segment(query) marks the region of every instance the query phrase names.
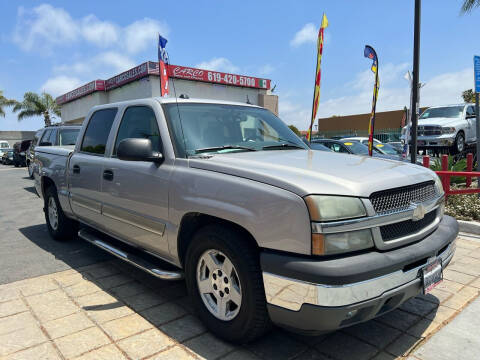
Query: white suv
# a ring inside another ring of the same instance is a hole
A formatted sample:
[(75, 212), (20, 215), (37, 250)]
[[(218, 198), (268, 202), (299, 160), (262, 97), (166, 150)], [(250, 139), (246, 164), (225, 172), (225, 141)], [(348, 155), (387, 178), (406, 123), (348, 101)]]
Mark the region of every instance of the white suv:
[[(476, 143), (476, 125), (475, 108), (474, 104), (466, 103), (467, 104), (448, 105), (429, 108), (423, 112), (418, 121), (417, 136), (417, 145), (419, 150), (430, 149), (436, 149), (436, 150), (448, 148), (453, 153), (460, 153), (464, 151), (467, 145)], [(402, 142), (405, 142), (406, 126), (402, 130)]]

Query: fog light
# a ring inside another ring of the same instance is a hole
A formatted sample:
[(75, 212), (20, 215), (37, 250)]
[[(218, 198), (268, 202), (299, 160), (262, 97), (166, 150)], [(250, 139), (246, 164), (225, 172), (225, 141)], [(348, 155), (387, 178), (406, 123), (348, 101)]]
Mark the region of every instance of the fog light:
[(353, 317), (357, 314), (358, 310), (351, 310), (353, 311), (349, 311), (346, 315), (346, 318), (349, 319)]

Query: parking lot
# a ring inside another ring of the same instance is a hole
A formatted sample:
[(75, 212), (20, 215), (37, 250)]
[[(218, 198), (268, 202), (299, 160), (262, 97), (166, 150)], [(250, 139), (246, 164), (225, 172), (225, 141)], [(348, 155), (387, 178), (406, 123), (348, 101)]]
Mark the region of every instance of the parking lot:
[(479, 295), (480, 287), (480, 240), (474, 237), (460, 236), (457, 240), (456, 256), (444, 274), (445, 281), (426, 296), (419, 296), (405, 303), (401, 308), (375, 320), (326, 335), (315, 337), (302, 336), (276, 328), (268, 335), (253, 344), (238, 346), (226, 343), (209, 334), (195, 316), (186, 293), (184, 282), (169, 282), (161, 281), (117, 260), (81, 240), (62, 243), (51, 240), (45, 227), (41, 201), (36, 196), (32, 180), (28, 179), (26, 169), (0, 165), (0, 188), (2, 193), (0, 207), (0, 227), (2, 231), (0, 261), (0, 359), (230, 359), (390, 359), (412, 355), (412, 359), (441, 358), (431, 351), (422, 351), (422, 347), (429, 342), (430, 338), (452, 320)]

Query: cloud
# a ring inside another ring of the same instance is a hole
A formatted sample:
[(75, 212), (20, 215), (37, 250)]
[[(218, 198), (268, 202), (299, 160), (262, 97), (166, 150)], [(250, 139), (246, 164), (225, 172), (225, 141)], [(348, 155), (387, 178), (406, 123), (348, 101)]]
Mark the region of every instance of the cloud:
[(234, 73), (239, 72), (239, 67), (238, 67), (234, 65), (227, 59), (223, 57), (219, 57), (221, 58), (214, 58), (208, 61), (204, 61), (194, 66), (197, 68), (199, 68), (207, 70), (227, 72), (230, 73)]
[(129, 57), (120, 53), (112, 51), (107, 51), (99, 54), (92, 58), (70, 64), (66, 64), (54, 67), (53, 72), (60, 75), (63, 74), (74, 75), (89, 81), (94, 78), (107, 78), (124, 71), (128, 70), (136, 65), (135, 61)]
[(82, 18), (74, 19), (68, 12), (61, 8), (56, 8), (48, 4), (42, 4), (32, 9), (18, 8), (17, 21), (13, 34), (13, 40), (23, 51), (34, 51), (39, 50), (50, 55), (55, 47), (64, 47), (81, 40), (98, 47), (103, 48), (114, 47), (123, 49), (132, 55), (145, 50), (150, 44), (153, 48), (158, 32), (165, 36), (169, 34), (169, 27), (160, 21), (148, 18), (136, 21), (124, 27), (119, 26), (109, 21), (102, 21), (92, 14), (86, 16)]
[(145, 18), (129, 25), (124, 29), (125, 47), (129, 53), (137, 53), (146, 49), (150, 45), (155, 44), (159, 32), (163, 37), (168, 36), (169, 30), (167, 25), (156, 20)]
[(114, 44), (118, 42), (120, 35), (120, 30), (118, 26), (110, 22), (106, 21), (101, 21), (97, 19), (95, 15), (88, 15), (80, 21), (81, 32), (86, 41), (90, 42), (100, 47), (107, 47)]
[(314, 44), (317, 40), (318, 36), (318, 30), (316, 26), (312, 23), (307, 23), (295, 34), (294, 38), (290, 41), (290, 45), (293, 47), (297, 47), (305, 43), (313, 42)]
[(37, 47), (41, 50), (50, 51), (53, 46), (64, 44), (77, 40), (79, 33), (78, 27), (68, 13), (64, 10), (60, 8), (55, 8), (47, 4), (43, 4), (31, 10), (19, 7), (17, 15), (17, 22), (13, 36), (13, 42), (25, 51), (29, 51)]
[(272, 73), (276, 70), (276, 68), (270, 64), (266, 64), (261, 67), (260, 68), (258, 72), (259, 72), (259, 75), (264, 76), (268, 75)]
[[(369, 70), (358, 73), (355, 77), (355, 81), (347, 83), (339, 87), (339, 91), (346, 94), (322, 99), (321, 100), (316, 118), (325, 118), (334, 115), (348, 115), (368, 113), (371, 108), (373, 85), (373, 74)], [(426, 84), (420, 91), (420, 106), (435, 106), (463, 102), (461, 95), (462, 91), (473, 87), (472, 68), (467, 68), (462, 70), (440, 74), (423, 80)], [(385, 64), (380, 75), (380, 84), (379, 97), (377, 103), (377, 111), (384, 111), (397, 110), (409, 105), (410, 99), (410, 90), (408, 82), (403, 77), (410, 64), (402, 63), (400, 64)], [(311, 115), (311, 103), (301, 98), (299, 94), (279, 94), (279, 116), (285, 123), (295, 125), (301, 130), (307, 130)]]
[(41, 87), (41, 91), (45, 91), (55, 97), (65, 93), (74, 89), (78, 87), (82, 84), (81, 80), (75, 77), (70, 77), (62, 75), (48, 79)]

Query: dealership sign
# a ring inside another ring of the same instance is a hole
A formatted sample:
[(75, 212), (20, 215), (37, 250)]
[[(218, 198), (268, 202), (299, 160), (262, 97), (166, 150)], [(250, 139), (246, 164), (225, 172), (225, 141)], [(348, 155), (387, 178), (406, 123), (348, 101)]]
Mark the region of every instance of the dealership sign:
[(124, 72), (105, 81), (105, 90), (107, 91), (114, 88), (121, 86), (132, 81), (146, 76), (149, 74), (147, 64), (146, 62), (142, 64)]
[(96, 91), (105, 91), (105, 80), (94, 80), (82, 86), (67, 93), (56, 98), (56, 102), (60, 105), (92, 93)]
[(201, 69), (174, 65), (169, 65), (169, 77), (179, 78), (181, 79), (214, 83), (228, 85), (265, 89), (270, 89), (270, 80), (247, 76), (233, 74)]

